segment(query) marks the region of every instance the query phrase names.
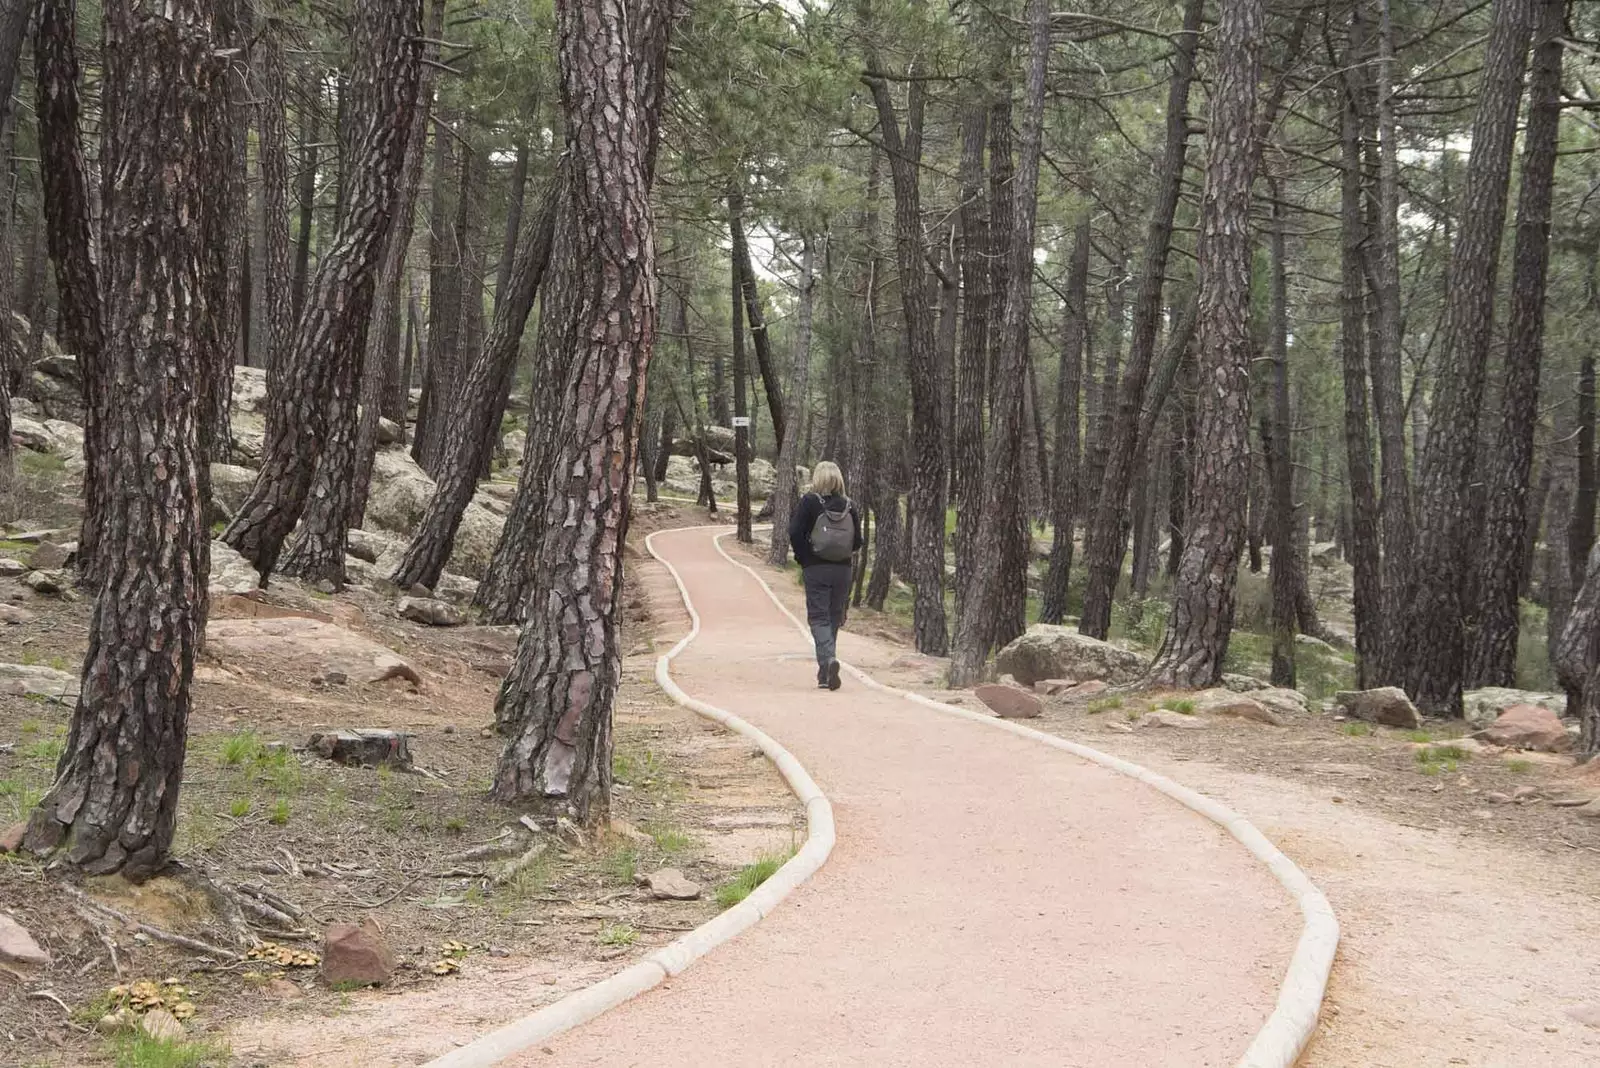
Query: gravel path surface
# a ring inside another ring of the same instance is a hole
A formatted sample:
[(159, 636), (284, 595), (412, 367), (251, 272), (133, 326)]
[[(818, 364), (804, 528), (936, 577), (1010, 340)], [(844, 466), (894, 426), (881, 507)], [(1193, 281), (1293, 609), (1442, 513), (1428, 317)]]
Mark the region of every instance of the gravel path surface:
[[(702, 634), (674, 663), (674, 674), (687, 692), (744, 717), (788, 746), (832, 799), (839, 841), (828, 864), (769, 918), (673, 981), (507, 1064), (544, 1066), (873, 1065), (1229, 1066), (1270, 1013), (1299, 929), (1299, 913), (1270, 875), (1217, 827), (1140, 784), (1037, 744), (848, 685), (837, 694), (816, 690), (809, 649), (752, 578), (719, 555), (708, 531), (660, 534), (656, 545), (678, 568), (702, 617)], [(895, 651), (846, 633), (841, 653), (866, 671), (889, 668)]]

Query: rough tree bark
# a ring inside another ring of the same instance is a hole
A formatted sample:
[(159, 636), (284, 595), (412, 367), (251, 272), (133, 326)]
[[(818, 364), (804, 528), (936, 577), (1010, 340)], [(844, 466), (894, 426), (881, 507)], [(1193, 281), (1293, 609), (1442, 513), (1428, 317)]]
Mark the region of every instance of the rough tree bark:
[[(13, 476), (11, 411), (11, 383), (15, 369), (23, 366), (27, 354), (15, 342), (12, 316), (14, 305), (12, 270), (13, 259), (12, 222), (15, 173), (9, 166), (5, 197), (0, 198), (0, 307), (0, 501), (8, 506)], [(9, 159), (13, 154), (16, 124), (10, 108), (22, 45), (35, 4), (34, 0), (0, 0), (0, 158)]]
[(426, 133), (439, 71), (435, 64), (444, 30), (446, 0), (432, 0), (427, 17), (423, 58), (415, 105), (405, 137), (404, 157), (397, 191), (392, 228), (386, 240), (383, 259), (375, 284), (372, 316), (365, 347), (360, 392), (360, 414), (356, 430), (354, 470), (349, 479), (348, 507), (347, 530), (363, 527), (378, 443), (379, 418), (385, 407), (400, 410), (395, 422), (403, 427), (409, 383), (390, 383), (387, 369), (394, 365), (397, 378), (402, 373), (394, 347), (398, 340), (406, 262), (413, 239), (417, 200), (421, 189), (426, 153)]
[(1460, 715), (1465, 650), (1460, 587), (1467, 578), (1465, 553), (1468, 518), (1477, 505), (1471, 486), (1494, 311), (1496, 280), (1527, 48), (1532, 0), (1495, 0), (1460, 220), (1448, 274), (1448, 304), (1442, 332), (1445, 340), (1420, 478), (1417, 540), (1407, 602), (1407, 690), (1420, 709), (1429, 714)]
[[(895, 193), (896, 258), (901, 292), (914, 423), (912, 448), (914, 464), (908, 519), (912, 529), (912, 583), (915, 589), (913, 614), (916, 649), (927, 655), (944, 655), (949, 644), (944, 601), (944, 560), (946, 449), (937, 414), (939, 409), (935, 325), (925, 297), (926, 289), (921, 226), (920, 167), (925, 99), (922, 81), (913, 81), (908, 88), (907, 112), (903, 132), (887, 80), (869, 73), (866, 79), (873, 94)], [(868, 57), (872, 71), (881, 70), (876, 54)]]
[(403, 589), (418, 584), (432, 589), (448, 562), (460, 522), (476, 488), (479, 476), (498, 439), (499, 421), (490, 416), (509, 388), (524, 330), (549, 261), (558, 205), (563, 203), (564, 166), (549, 183), (520, 246), (502, 298), (496, 302), (493, 324), (483, 346), (466, 373), (449, 415), (435, 492), (391, 581)]
[(266, 356), (264, 362), (270, 382), (281, 357), (291, 346), (294, 328), (293, 258), (289, 216), (289, 186), (286, 125), (288, 90), (288, 76), (283, 43), (283, 19), (276, 5), (262, 5), (263, 23), (252, 55), (259, 97), (257, 110), (259, 189), (263, 228), (262, 259), (264, 267), (262, 298), (266, 331)]
[[(1050, 49), (1050, 18), (1048, 0), (1029, 0), (1027, 14), (1029, 48), (1024, 95), (1025, 105), (1016, 170), (1011, 191), (1011, 227), (1005, 232), (1008, 285), (1000, 331), (1000, 359), (995, 366), (991, 426), (984, 467), (984, 504), (976, 537), (979, 546), (992, 546), (1013, 535), (1019, 486), (1026, 356), (1031, 312), (1032, 271), (1046, 79)], [(993, 617), (1002, 597), (1001, 583), (1007, 581), (1004, 550), (976, 561), (960, 619), (950, 672), (952, 686), (967, 686), (981, 678), (996, 629)]]
[[(370, 319), (375, 278), (391, 226), (420, 65), (422, 0), (355, 0), (352, 23), (353, 50), (349, 108), (355, 116), (347, 205), (328, 253), (321, 261), (291, 350), (268, 400), (266, 436), (260, 474), (222, 538), (255, 565), (265, 582), (274, 569), (286, 539), (303, 516), (310, 494), (330, 493), (338, 477), (348, 478), (353, 465), (353, 426), (355, 414), (354, 392)], [(323, 543), (304, 549), (308, 560), (335, 562), (338, 575), (314, 576), (342, 581), (343, 545), (331, 546), (331, 527), (342, 529), (347, 516), (347, 505), (329, 516), (329, 527), (303, 530), (300, 538)], [(320, 466), (329, 476), (321, 486), (312, 485)]]
[(556, 6), (562, 90), (572, 173), (576, 267), (585, 280), (570, 289), (571, 302), (549, 307), (547, 314), (571, 321), (565, 333), (579, 345), (563, 392), (564, 429), (555, 462), (544, 475), (549, 485), (533, 595), (539, 610), (531, 614), (497, 705), (497, 718), (519, 724), (499, 763), (492, 793), (501, 801), (535, 801), (585, 822), (602, 822), (609, 814), (612, 709), (621, 670), (617, 644), (623, 553), (642, 399), (656, 328), (653, 227), (649, 198), (661, 97), (657, 71), (664, 68), (672, 0), (647, 0), (636, 27), (623, 0), (559, 0)]
[[(298, 327), (303, 313), (310, 277), (311, 248), (315, 229), (316, 191), (319, 157), (318, 143), (320, 110), (322, 94), (320, 82), (314, 76), (305, 92), (299, 118), (299, 168), (297, 188), (298, 224), (291, 292), (291, 329)], [(293, 344), (292, 338), (279, 356), (286, 359)]]
[[(219, 49), (235, 53), (226, 60), (227, 78), (218, 84), (207, 112), (211, 148), (216, 157), (206, 168), (220, 184), (217, 196), (208, 198), (208, 237), (205, 250), (208, 317), (215, 336), (201, 385), (200, 449), (208, 465), (231, 460), (231, 409), (233, 369), (240, 351), (240, 323), (249, 315), (242, 305), (241, 285), (246, 257), (245, 238), (248, 231), (248, 141), (242, 106), (250, 91), (245, 73), (246, 51), (252, 37), (251, 6), (243, 0), (210, 0), (215, 42)], [(209, 465), (203, 493), (210, 500)]]
[(1205, 0), (1186, 0), (1183, 30), (1175, 43), (1166, 113), (1166, 143), (1158, 177), (1159, 187), (1148, 225), (1127, 367), (1117, 395), (1117, 409), (1107, 449), (1105, 467), (1097, 488), (1097, 504), (1091, 515), (1085, 540), (1086, 582), (1079, 632), (1103, 640), (1109, 631), (1111, 606), (1120, 574), (1126, 538), (1126, 510), (1143, 400), (1158, 331), (1166, 263), (1171, 243), (1173, 221), (1181, 189), (1190, 129), (1186, 113)]
[[(106, 410), (99, 394), (106, 388), (102, 356), (104, 340), (101, 292), (93, 249), (92, 214), (80, 130), (75, 0), (39, 0), (35, 22), (34, 61), (36, 80), (36, 114), (47, 243), (54, 270), (58, 300), (57, 333), (62, 347), (78, 356), (85, 410), (85, 460), (100, 452), (99, 413)], [(97, 586), (103, 561), (99, 550), (102, 502), (110, 490), (91, 461), (84, 475), (84, 512), (79, 535), (78, 563), (80, 582)]]
[[(814, 274), (814, 241), (808, 232), (802, 236), (791, 397), (801, 410), (809, 393), (812, 331), (816, 282)], [(800, 458), (799, 445), (800, 435), (797, 428), (785, 434), (780, 445), (773, 501), (773, 523), (768, 560), (775, 566), (785, 566), (789, 556), (787, 532), (789, 517), (797, 499), (796, 468)]]
[(771, 349), (771, 342), (742, 221), (742, 211), (734, 218), (737, 223), (737, 232), (733, 234), (732, 255), (743, 296), (745, 316), (772, 422), (774, 437), (780, 449), (788, 436), (789, 418), (776, 365)]
[(207, 198), (218, 192), (207, 112), (226, 89), (210, 0), (167, 0), (161, 5), (106, 0), (105, 253), (107, 346), (99, 356), (116, 392), (98, 391), (100, 432), (90, 459), (104, 484), (118, 487), (105, 501), (100, 545), (102, 582), (93, 607), (79, 699), (55, 782), (31, 815), (24, 848), (39, 854), (62, 849), (61, 860), (94, 875), (119, 871), (138, 881), (163, 868), (172, 841), (183, 767), (192, 674), (204, 631), (209, 553), (199, 435), (202, 378), (211, 343), (205, 277)]
[(1065, 293), (1064, 326), (1057, 394), (1054, 474), (1050, 505), (1053, 528), (1052, 546), (1041, 598), (1040, 621), (1060, 625), (1066, 618), (1069, 582), (1074, 548), (1073, 534), (1077, 516), (1079, 477), (1079, 396), (1081, 388), (1084, 342), (1087, 335), (1087, 282), (1092, 233), (1090, 215), (1086, 211), (1076, 225)]
[(1200, 222), (1199, 366), (1202, 388), (1199, 394), (1197, 440), (1188, 534), (1175, 583), (1173, 607), (1164, 643), (1149, 672), (1157, 685), (1203, 688), (1219, 683), (1233, 623), (1238, 565), (1244, 526), (1243, 504), (1249, 475), (1249, 313), (1251, 253), (1250, 225), (1251, 190), (1259, 155), (1257, 117), (1264, 16), (1262, 0), (1222, 0), (1217, 43), (1217, 70), (1207, 118), (1208, 153)]
[(459, 172), (453, 222), (439, 239), (436, 254), (446, 258), (438, 264), (439, 293), (430, 292), (430, 348), (413, 451), (418, 464), (433, 477), (437, 477), (453, 401), (460, 388), (467, 353), (473, 351), (472, 338), (481, 315), (481, 291), (472, 266), (475, 256), (474, 210), (485, 170), (485, 152), (463, 138), (459, 146)]
[(1479, 564), (1477, 623), (1468, 664), (1469, 686), (1514, 686), (1519, 626), (1519, 602), (1525, 570), (1528, 517), (1528, 488), (1532, 469), (1543, 345), (1544, 315), (1554, 177), (1559, 137), (1562, 56), (1567, 0), (1540, 0), (1538, 26), (1529, 82), (1529, 117), (1525, 134), (1515, 240), (1500, 425), (1488, 476), (1488, 515)]

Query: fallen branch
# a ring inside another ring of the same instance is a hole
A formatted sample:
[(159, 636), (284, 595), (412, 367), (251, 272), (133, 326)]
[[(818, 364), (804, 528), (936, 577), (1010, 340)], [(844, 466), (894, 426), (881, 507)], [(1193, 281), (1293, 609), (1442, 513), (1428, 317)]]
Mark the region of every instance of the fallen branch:
[(542, 856), (548, 848), (548, 842), (538, 842), (518, 857), (501, 866), (491, 874), (491, 882), (497, 886), (505, 885)]
[(58, 996), (54, 992), (47, 990), (42, 990), (38, 991), (33, 991), (28, 994), (29, 999), (49, 1000), (57, 1005), (70, 1017), (72, 1013), (71, 1008)]
[(91, 898), (78, 888), (63, 884), (61, 888), (91, 911), (122, 924), (127, 928), (143, 934), (150, 938), (204, 955), (231, 961), (241, 960), (241, 956), (229, 950), (165, 930), (137, 919)]

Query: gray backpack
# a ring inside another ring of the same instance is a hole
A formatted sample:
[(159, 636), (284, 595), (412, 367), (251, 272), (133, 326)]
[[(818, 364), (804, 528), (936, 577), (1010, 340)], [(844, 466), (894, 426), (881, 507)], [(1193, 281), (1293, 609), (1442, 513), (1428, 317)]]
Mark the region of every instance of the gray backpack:
[(810, 544), (813, 551), (823, 562), (846, 563), (851, 560), (854, 548), (854, 524), (848, 500), (844, 500), (836, 509), (830, 509), (824, 500), (822, 510), (811, 529)]

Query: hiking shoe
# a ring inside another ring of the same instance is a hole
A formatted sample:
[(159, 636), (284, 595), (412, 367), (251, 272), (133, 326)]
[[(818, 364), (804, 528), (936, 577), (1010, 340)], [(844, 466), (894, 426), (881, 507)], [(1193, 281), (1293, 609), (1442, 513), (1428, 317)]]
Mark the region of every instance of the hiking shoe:
[(827, 669), (827, 673), (825, 687), (831, 691), (837, 691), (841, 686), (841, 666), (839, 661), (835, 659), (830, 662)]

